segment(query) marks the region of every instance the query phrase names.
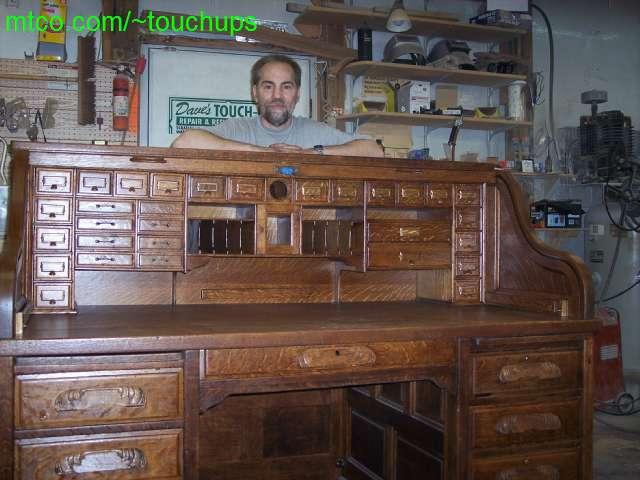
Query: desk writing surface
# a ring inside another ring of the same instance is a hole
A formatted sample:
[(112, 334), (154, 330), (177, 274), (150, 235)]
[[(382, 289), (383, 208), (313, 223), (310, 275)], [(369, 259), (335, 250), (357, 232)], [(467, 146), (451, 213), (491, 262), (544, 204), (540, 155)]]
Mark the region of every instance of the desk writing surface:
[(181, 350), (185, 349), (254, 347), (277, 345), (295, 345), (396, 340), (417, 340), (423, 338), (452, 338), (460, 336), (538, 335), (552, 330), (557, 333), (573, 333), (594, 330), (596, 321), (567, 321), (558, 316), (487, 306), (473, 306), (463, 307), (437, 302), (388, 302), (384, 303), (220, 305), (200, 306), (82, 306), (77, 315), (35, 315), (31, 317), (21, 340), (0, 341), (0, 351), (4, 354), (53, 354), (63, 347), (67, 353), (100, 352)]

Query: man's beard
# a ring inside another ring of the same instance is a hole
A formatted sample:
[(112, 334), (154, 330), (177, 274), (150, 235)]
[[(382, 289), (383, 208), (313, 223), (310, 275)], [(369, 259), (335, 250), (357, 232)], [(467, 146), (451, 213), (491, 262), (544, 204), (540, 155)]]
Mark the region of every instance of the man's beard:
[(283, 105), (284, 109), (276, 109), (278, 110), (271, 109), (268, 104), (264, 109), (263, 116), (266, 121), (273, 126), (278, 127), (286, 123), (291, 117), (291, 112)]

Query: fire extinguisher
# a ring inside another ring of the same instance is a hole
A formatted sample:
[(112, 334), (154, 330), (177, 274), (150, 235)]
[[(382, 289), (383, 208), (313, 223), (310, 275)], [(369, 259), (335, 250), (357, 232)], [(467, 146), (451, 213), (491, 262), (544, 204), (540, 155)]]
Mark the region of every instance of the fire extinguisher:
[(120, 131), (124, 131), (128, 130), (129, 124), (129, 77), (126, 75), (124, 66), (118, 66), (117, 73), (113, 79), (113, 130)]

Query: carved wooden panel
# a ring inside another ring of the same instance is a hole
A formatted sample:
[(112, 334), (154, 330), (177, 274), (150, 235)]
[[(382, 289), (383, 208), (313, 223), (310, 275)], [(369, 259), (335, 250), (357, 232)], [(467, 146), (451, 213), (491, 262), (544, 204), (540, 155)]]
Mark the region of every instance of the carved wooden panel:
[(515, 444), (536, 443), (576, 439), (581, 435), (580, 414), (580, 404), (579, 400), (559, 402), (546, 402), (534, 405), (516, 406), (499, 406), (471, 407), (471, 419), (473, 444), (474, 448), (497, 447)]
[(385, 368), (407, 368), (427, 364), (431, 366), (447, 365), (454, 360), (455, 346), (453, 342), (430, 340), (428, 341), (385, 342), (362, 345), (336, 345), (317, 347), (305, 346), (207, 350), (205, 354), (205, 374), (207, 378), (288, 375), (304, 375), (313, 370), (331, 370)]
[(179, 419), (182, 415), (182, 369), (159, 369), (157, 370), (144, 370), (89, 372), (75, 372), (23, 375), (17, 376), (15, 385), (16, 405), (16, 426), (21, 429), (63, 427), (141, 421)]
[(472, 480), (577, 480), (584, 477), (579, 475), (579, 453), (575, 450), (562, 450), (552, 452), (534, 453), (484, 458), (478, 458), (472, 462)]
[(177, 430), (155, 431), (100, 435), (39, 438), (17, 441), (16, 460), (20, 480), (58, 480), (62, 478), (105, 478), (116, 480), (134, 479), (139, 480), (150, 480), (154, 479), (178, 480), (182, 478), (182, 430)]
[(441, 268), (450, 267), (451, 263), (451, 247), (449, 243), (443, 242), (433, 242), (424, 244), (414, 243), (399, 244), (395, 243), (371, 243), (368, 248), (368, 267), (373, 269), (378, 268), (400, 269), (429, 268)]
[(77, 191), (79, 194), (94, 195), (112, 195), (112, 172), (96, 171), (84, 171), (80, 170), (77, 175), (78, 177), (78, 186)]
[(71, 199), (67, 198), (54, 198), (38, 197), (35, 201), (35, 219), (37, 222), (48, 223), (69, 223), (71, 220)]
[(448, 221), (419, 221), (397, 220), (385, 220), (383, 221), (370, 221), (368, 227), (369, 241), (374, 242), (451, 242), (451, 227)]
[(491, 354), (475, 355), (472, 360), (473, 376), (473, 394), (478, 395), (533, 391), (548, 391), (564, 389), (576, 389), (581, 387), (582, 371), (582, 354), (576, 350), (570, 351), (542, 352), (527, 352), (495, 355)]

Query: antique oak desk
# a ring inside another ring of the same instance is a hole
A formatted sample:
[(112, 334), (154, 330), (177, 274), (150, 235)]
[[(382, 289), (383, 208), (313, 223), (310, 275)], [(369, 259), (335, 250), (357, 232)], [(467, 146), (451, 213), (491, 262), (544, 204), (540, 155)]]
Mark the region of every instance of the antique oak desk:
[(485, 164), (424, 162), (287, 154), (279, 155), (166, 149), (14, 143), (8, 244), (2, 259), (0, 294), (0, 470), (2, 479), (165, 479), (266, 480), (389, 479), (559, 480), (591, 478), (592, 368), (592, 292), (588, 272), (579, 260), (539, 243), (528, 230), (526, 210), (514, 179)]

